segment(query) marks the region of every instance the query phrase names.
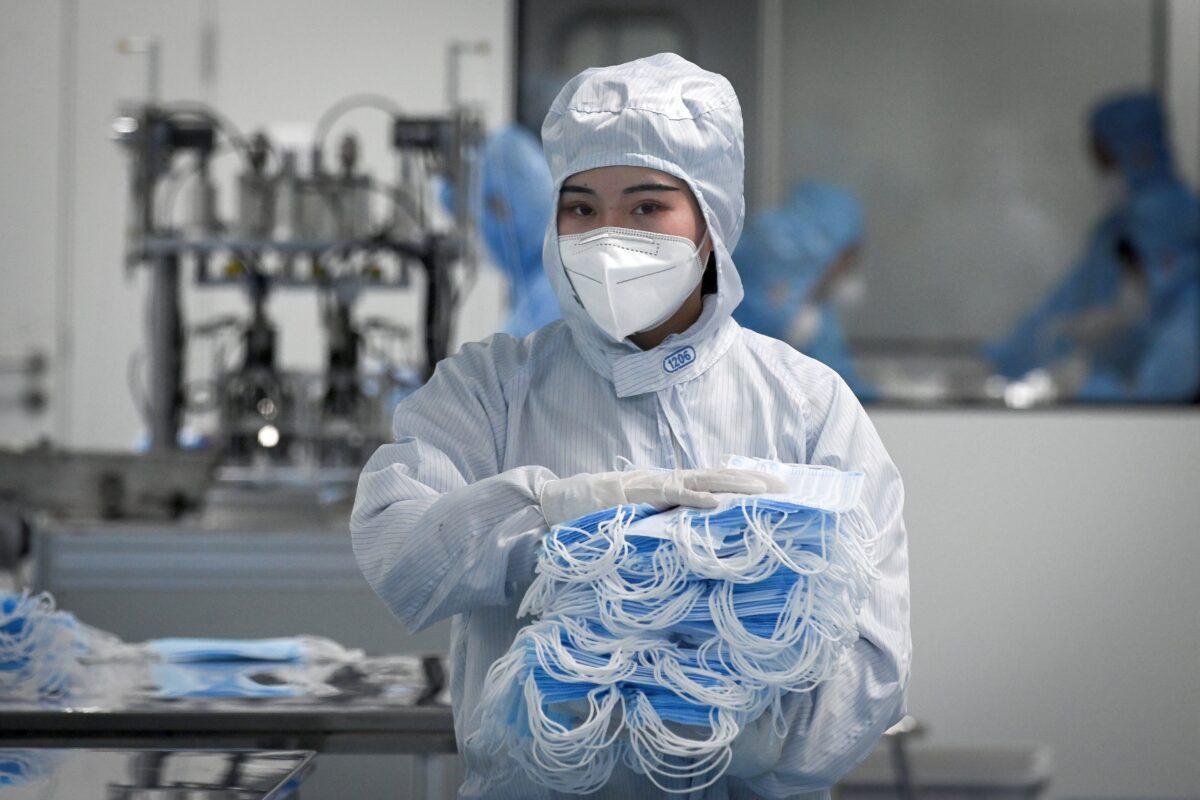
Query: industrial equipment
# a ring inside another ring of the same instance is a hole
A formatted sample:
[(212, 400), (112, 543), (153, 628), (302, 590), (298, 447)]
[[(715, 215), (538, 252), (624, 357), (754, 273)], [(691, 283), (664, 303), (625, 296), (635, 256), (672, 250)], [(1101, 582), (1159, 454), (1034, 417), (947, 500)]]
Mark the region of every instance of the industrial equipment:
[[(475, 269), (469, 208), (474, 156), (482, 133), (478, 118), (461, 106), (442, 116), (407, 117), (386, 97), (354, 96), (333, 106), (317, 123), (310, 147), (287, 147), (260, 131), (248, 139), (220, 113), (202, 104), (150, 102), (130, 107), (113, 123), (113, 135), (129, 153), (131, 205), (127, 235), (126, 266), (149, 271), (147, 350), (143, 407), (150, 450), (176, 450), (186, 414), (194, 408), (216, 408), (219, 424), (215, 442), (226, 465), (304, 467), (313, 470), (359, 466), (385, 436), (394, 399), (418, 385), (447, 352), (455, 309)], [(271, 293), (295, 288), (315, 291), (322, 302), (327, 368), (319, 377), (282, 370), (278, 360), (280, 329), (266, 311)], [(407, 337), (411, 332), (402, 325), (358, 322), (353, 309), (363, 292), (411, 288), (413, 268), (423, 275), (422, 360), (398, 364), (379, 355), (392, 348), (370, 342)], [(393, 184), (366, 173), (359, 164), (359, 139), (351, 132), (339, 140), (336, 168), (326, 168), (325, 140), (335, 119), (358, 104), (386, 109), (391, 118), (390, 136), (398, 170)], [(180, 307), (181, 282), (189, 277), (200, 287), (235, 284), (244, 288), (250, 309), (246, 319), (188, 328)], [(239, 355), (234, 363), (215, 363), (211, 382), (195, 391), (184, 379), (189, 337), (223, 335), (236, 331)], [(241, 157), (242, 169), (235, 182), (237, 217), (222, 221), (212, 160), (226, 146)], [(449, 184), (456, 204), (451, 215), (429, 202), (441, 181)], [(186, 214), (175, 213), (179, 194), (186, 196)]]

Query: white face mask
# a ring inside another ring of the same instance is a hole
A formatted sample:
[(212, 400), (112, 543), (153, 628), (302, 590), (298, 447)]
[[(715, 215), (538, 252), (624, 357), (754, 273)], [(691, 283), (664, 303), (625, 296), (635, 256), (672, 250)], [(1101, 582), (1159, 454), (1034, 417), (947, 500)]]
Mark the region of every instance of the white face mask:
[(606, 227), (583, 233), (558, 237), (560, 256), (568, 277), (580, 301), (597, 326), (618, 342), (631, 334), (653, 328), (669, 319), (701, 281), (705, 267), (696, 244), (684, 237), (617, 227)]
[(836, 305), (843, 308), (851, 308), (859, 306), (864, 301), (866, 293), (866, 282), (864, 276), (859, 272), (855, 271), (849, 275), (840, 279), (833, 290), (831, 298)]

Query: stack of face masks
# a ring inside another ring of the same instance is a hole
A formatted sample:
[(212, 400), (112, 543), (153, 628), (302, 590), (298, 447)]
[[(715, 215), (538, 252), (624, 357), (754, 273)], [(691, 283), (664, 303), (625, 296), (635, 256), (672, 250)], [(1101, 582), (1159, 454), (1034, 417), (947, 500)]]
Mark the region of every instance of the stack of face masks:
[(155, 660), (150, 670), (155, 696), (173, 698), (272, 698), (334, 694), (336, 690), (321, 683), (308, 665), (319, 662), (344, 663), (360, 660), (365, 656), (361, 650), (346, 649), (332, 640), (311, 636), (248, 640), (196, 638), (167, 638), (148, 641), (144, 647)]
[(55, 610), (54, 600), (47, 594), (31, 595), (27, 592), (0, 595), (0, 700), (21, 701), (54, 699), (67, 695), (76, 686), (83, 669), (79, 660), (89, 652), (85, 630), (71, 614)]
[(725, 498), (716, 510), (675, 509), (660, 513), (648, 506), (620, 506), (588, 515), (553, 529), (542, 544), (536, 577), (519, 610), (536, 621), (520, 631), (508, 653), (491, 666), (480, 708), (480, 726), (465, 745), (493, 756), (503, 754), (537, 783), (559, 791), (586, 793), (604, 786), (619, 759), (668, 792), (695, 791), (718, 780), (731, 762), (730, 746), (744, 725), (770, 712), (778, 735), (787, 735), (780, 704), (784, 693), (810, 691), (837, 671), (842, 653), (858, 639), (856, 617), (873, 579), (874, 525), (858, 505), (863, 475), (826, 468), (729, 457), (725, 466), (773, 471), (789, 484), (788, 494)]

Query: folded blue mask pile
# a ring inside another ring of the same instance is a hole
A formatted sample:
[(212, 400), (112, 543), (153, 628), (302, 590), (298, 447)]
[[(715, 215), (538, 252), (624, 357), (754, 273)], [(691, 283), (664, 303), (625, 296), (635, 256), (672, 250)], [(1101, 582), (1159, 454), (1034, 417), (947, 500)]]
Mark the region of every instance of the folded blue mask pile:
[(770, 712), (779, 736), (786, 734), (780, 703), (785, 693), (810, 691), (837, 672), (843, 652), (858, 639), (857, 614), (877, 574), (873, 567), (874, 524), (859, 506), (863, 474), (738, 457), (727, 459), (726, 466), (773, 471), (789, 484), (787, 494), (727, 497), (713, 510), (675, 509), (659, 513), (649, 506), (617, 506), (555, 527), (543, 542), (535, 580), (523, 600), (520, 614), (535, 617), (489, 672), (479, 711), (481, 724), (465, 745), (493, 755), (508, 754), (507, 763), (555, 791), (587, 793), (604, 786), (619, 759), (668, 792), (696, 791), (720, 779), (730, 762), (732, 742), (746, 724)]
[(77, 686), (83, 669), (80, 661), (89, 651), (85, 628), (69, 613), (56, 610), (53, 598), (45, 593), (33, 595), (23, 592), (19, 594), (0, 594), (0, 699), (11, 701), (49, 700), (66, 696)]
[(146, 642), (145, 648), (154, 660), (150, 671), (154, 696), (168, 698), (279, 698), (333, 693), (332, 689), (321, 684), (320, 676), (305, 667), (316, 662), (341, 663), (362, 660), (363, 651), (345, 648), (331, 640), (311, 635), (270, 639), (163, 638)]

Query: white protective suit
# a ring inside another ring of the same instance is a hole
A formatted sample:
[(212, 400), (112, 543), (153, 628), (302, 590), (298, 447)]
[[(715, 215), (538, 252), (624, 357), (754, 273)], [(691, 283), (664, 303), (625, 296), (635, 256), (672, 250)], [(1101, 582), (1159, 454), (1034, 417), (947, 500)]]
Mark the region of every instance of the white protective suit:
[[(874, 747), (880, 734), (903, 715), (910, 660), (908, 567), (901, 478), (858, 401), (834, 371), (776, 340), (740, 328), (731, 316), (743, 293), (731, 253), (743, 225), (743, 130), (738, 100), (729, 82), (672, 54), (662, 54), (618, 66), (587, 70), (565, 85), (544, 121), (543, 143), (557, 191), (567, 176), (609, 164), (647, 166), (688, 182), (702, 209), (715, 249), (717, 292), (705, 296), (702, 316), (692, 327), (648, 351), (613, 341), (596, 328), (574, 295), (560, 263), (555, 218), (548, 220), (542, 260), (565, 316), (521, 340), (499, 333), (442, 361), (430, 381), (396, 408), (393, 443), (380, 447), (363, 470), (351, 524), (355, 553), (365, 577), (398, 617), (413, 630), (454, 614), (451, 661), (455, 724), (460, 748), (477, 726), (477, 700), (490, 663), (507, 651), (520, 624), (514, 614), (533, 573), (537, 546), (546, 529), (537, 501), (542, 484), (558, 477), (615, 469), (619, 457), (643, 467), (717, 468), (724, 453), (823, 465), (866, 473), (864, 504), (880, 531), (876, 565), (882, 575), (858, 619), (862, 638), (849, 651), (842, 673), (811, 693), (787, 696), (784, 706), (791, 730), (783, 742), (771, 733), (769, 721), (748, 728), (735, 746), (736, 761), (728, 777), (699, 794), (704, 797), (791, 797), (808, 792), (823, 793)], [(462, 797), (531, 798), (554, 795), (520, 777), (498, 782), (499, 766), (469, 747)], [(606, 789), (590, 797), (653, 797), (659, 794), (645, 778), (620, 766)]]

